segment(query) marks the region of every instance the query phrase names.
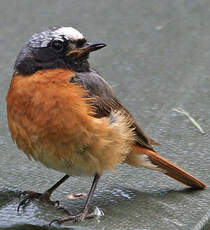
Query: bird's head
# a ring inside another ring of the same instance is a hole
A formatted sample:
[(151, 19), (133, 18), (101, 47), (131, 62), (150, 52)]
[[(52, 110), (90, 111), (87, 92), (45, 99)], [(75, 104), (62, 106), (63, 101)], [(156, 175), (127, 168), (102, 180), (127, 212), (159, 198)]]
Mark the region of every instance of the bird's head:
[(15, 63), (15, 70), (24, 75), (29, 75), (34, 73), (38, 70), (43, 69), (68, 68), (80, 72), (89, 71), (89, 64), (87, 60), (90, 52), (95, 51), (102, 48), (106, 46), (104, 43), (90, 43), (85, 39), (84, 35), (75, 29), (71, 27), (54, 27), (40, 33), (36, 33), (32, 35), (31, 39), (24, 45), (19, 54)]

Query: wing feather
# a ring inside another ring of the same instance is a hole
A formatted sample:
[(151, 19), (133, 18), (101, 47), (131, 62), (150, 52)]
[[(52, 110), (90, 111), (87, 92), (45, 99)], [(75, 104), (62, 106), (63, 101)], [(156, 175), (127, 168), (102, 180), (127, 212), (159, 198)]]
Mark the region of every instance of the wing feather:
[(110, 116), (111, 111), (119, 111), (124, 114), (127, 118), (127, 119), (131, 121), (131, 128), (133, 128), (137, 138), (136, 140), (138, 145), (145, 147), (149, 149), (153, 150), (152, 146), (150, 145), (154, 144), (158, 144), (158, 143), (149, 137), (145, 135), (145, 134), (142, 130), (137, 124), (133, 117), (129, 112), (121, 103), (119, 99), (117, 99), (108, 83), (96, 72), (96, 71), (92, 70), (89, 72), (84, 72), (86, 73), (78, 72), (77, 72), (73, 78), (69, 81), (72, 83), (78, 84), (87, 90), (87, 97), (91, 98), (90, 102), (92, 105), (94, 109), (94, 116), (98, 118), (109, 116)]

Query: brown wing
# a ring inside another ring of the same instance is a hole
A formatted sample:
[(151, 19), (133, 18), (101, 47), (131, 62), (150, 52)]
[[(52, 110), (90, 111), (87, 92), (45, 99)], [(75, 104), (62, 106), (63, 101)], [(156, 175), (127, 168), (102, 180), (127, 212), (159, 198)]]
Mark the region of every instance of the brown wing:
[(132, 120), (133, 120), (131, 127), (134, 128), (137, 138), (137, 144), (147, 148), (153, 150), (151, 144), (159, 144), (144, 134), (144, 133), (141, 129), (137, 124), (132, 116), (129, 112), (121, 103), (116, 97), (108, 83), (96, 72), (93, 70), (89, 71), (91, 72), (87, 72), (83, 73), (77, 72), (74, 77), (70, 80), (71, 83), (75, 83), (84, 87), (88, 92), (88, 97), (92, 98), (91, 103), (93, 106), (95, 110), (95, 117), (99, 118), (103, 117), (110, 116), (111, 111), (116, 111), (120, 110), (121, 111)]

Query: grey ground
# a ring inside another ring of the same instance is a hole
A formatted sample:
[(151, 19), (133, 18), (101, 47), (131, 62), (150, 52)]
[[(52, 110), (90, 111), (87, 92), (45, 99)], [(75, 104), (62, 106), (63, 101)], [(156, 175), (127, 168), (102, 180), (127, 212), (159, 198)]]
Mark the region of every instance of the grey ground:
[[(39, 191), (45, 190), (63, 175), (48, 169), (34, 162), (29, 161), (25, 155), (21, 153), (11, 141), (7, 126), (5, 98), (13, 71), (13, 64), (17, 54), (24, 41), (28, 39), (33, 32), (41, 31), (51, 25), (74, 26), (87, 35), (88, 40), (106, 42), (109, 46), (91, 56), (91, 63), (113, 87), (115, 92), (132, 113), (147, 133), (162, 144), (155, 149), (161, 154), (184, 168), (210, 186), (210, 158), (209, 154), (210, 108), (210, 0), (114, 0), (99, 1), (95, 0), (47, 0), (43, 1), (39, 0), (1, 0), (0, 5), (0, 94), (1, 98), (0, 147), (0, 229), (47, 229), (48, 222), (58, 216), (65, 216), (64, 212), (33, 202), (21, 213), (16, 213), (19, 192), (28, 189)], [(68, 223), (64, 225), (54, 227), (60, 229), (136, 229), (144, 230), (165, 229), (195, 230), (204, 229), (210, 229), (210, 201), (209, 188), (204, 191), (191, 191), (184, 186), (158, 173), (147, 170), (128, 167), (124, 165), (119, 167), (116, 171), (104, 174), (99, 184), (91, 208), (100, 207), (106, 215), (98, 221), (90, 220), (83, 223)], [(56, 191), (52, 198), (61, 200), (61, 205), (74, 212), (80, 211), (85, 199), (71, 201), (67, 197), (68, 193), (79, 192), (88, 192), (92, 178), (71, 178)], [(188, 111), (200, 124), (207, 133), (202, 135), (187, 118), (173, 111), (173, 107), (181, 107)]]

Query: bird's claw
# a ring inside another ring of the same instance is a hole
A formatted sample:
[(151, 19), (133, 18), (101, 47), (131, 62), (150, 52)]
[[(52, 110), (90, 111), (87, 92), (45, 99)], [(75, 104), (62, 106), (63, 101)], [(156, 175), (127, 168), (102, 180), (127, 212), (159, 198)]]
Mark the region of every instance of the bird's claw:
[(91, 219), (96, 217), (97, 216), (95, 212), (93, 212), (89, 214), (88, 215), (88, 210), (83, 210), (82, 212), (76, 215), (71, 215), (71, 214), (65, 218), (56, 219), (52, 220), (49, 224), (50, 226), (54, 223), (61, 224), (67, 221), (80, 222), (86, 219)]
[(31, 191), (25, 191), (20, 194), (20, 199), (23, 198), (20, 202), (17, 209), (18, 213), (19, 212), (21, 207), (23, 209), (34, 199), (36, 199), (42, 202), (52, 205), (56, 207), (59, 207), (59, 201), (54, 201), (50, 200), (50, 194), (46, 192), (42, 194), (43, 193), (38, 193)]
[(20, 201), (19, 206), (18, 204), (17, 213), (18, 211), (19, 213), (21, 206), (23, 210), (28, 204), (29, 204), (31, 200), (29, 196), (26, 197)]

